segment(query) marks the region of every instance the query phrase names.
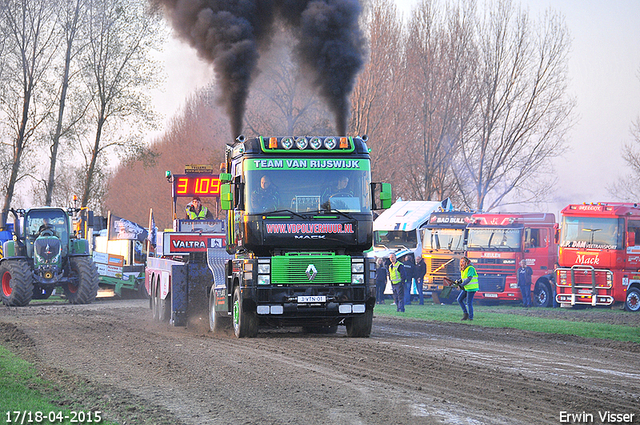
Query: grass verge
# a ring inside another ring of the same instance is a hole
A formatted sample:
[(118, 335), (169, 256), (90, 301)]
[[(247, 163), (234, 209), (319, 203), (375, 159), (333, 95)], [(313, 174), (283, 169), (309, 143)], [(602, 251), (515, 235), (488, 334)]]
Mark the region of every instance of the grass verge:
[[(640, 333), (637, 327), (585, 321), (576, 321), (532, 316), (509, 313), (515, 307), (487, 307), (474, 305), (474, 321), (466, 323), (478, 326), (497, 328), (509, 328), (546, 333), (571, 335), (589, 338), (595, 338), (629, 342), (640, 343)], [(460, 323), (461, 311), (459, 305), (435, 305), (431, 304), (406, 306), (405, 313), (397, 313), (395, 305), (385, 304), (387, 305), (376, 305), (374, 311), (375, 315), (403, 317), (420, 320), (448, 322), (455, 322)], [(594, 319), (597, 319), (598, 311), (593, 311)], [(496, 312), (487, 310), (504, 310), (504, 312)]]
[[(96, 422), (96, 411), (74, 407), (72, 408), (61, 406), (56, 398), (56, 394), (62, 396), (54, 384), (40, 378), (34, 366), (16, 356), (5, 348), (0, 345), (0, 395), (0, 422), (9, 424), (18, 423), (64, 424), (81, 423), (99, 423), (107, 425), (114, 423), (102, 420)], [(104, 412), (100, 412), (99, 416), (104, 418)], [(90, 413), (92, 422), (88, 421)], [(42, 416), (36, 414), (42, 411)]]

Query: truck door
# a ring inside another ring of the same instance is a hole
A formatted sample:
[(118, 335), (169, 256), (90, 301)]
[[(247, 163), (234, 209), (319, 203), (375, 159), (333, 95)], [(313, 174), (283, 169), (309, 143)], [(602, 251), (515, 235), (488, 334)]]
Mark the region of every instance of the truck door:
[(548, 253), (550, 241), (552, 236), (549, 229), (545, 228), (525, 228), (524, 258), (527, 259), (527, 264), (532, 267), (534, 274), (539, 275), (538, 271), (542, 271), (542, 275), (548, 273), (549, 266), (548, 261)]
[(638, 267), (640, 264), (640, 220), (629, 220), (627, 223), (626, 236), (626, 240), (627, 266), (634, 267)]

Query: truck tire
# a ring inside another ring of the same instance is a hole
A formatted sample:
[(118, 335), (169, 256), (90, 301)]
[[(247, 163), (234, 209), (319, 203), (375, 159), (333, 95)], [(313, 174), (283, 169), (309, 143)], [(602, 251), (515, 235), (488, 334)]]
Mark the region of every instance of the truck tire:
[(237, 338), (242, 338), (246, 337), (251, 338), (256, 336), (258, 332), (258, 321), (256, 312), (246, 311), (244, 304), (242, 301), (241, 294), (239, 286), (236, 286), (234, 291), (233, 302), (233, 323), (234, 333)]
[(209, 321), (210, 329), (213, 334), (218, 335), (226, 332), (230, 328), (231, 322), (230, 318), (221, 315), (215, 311), (215, 291), (213, 286), (210, 291), (209, 300)]
[(71, 271), (71, 277), (75, 279), (76, 284), (68, 283), (64, 291), (67, 300), (72, 304), (88, 304), (94, 301), (97, 295), (99, 284), (99, 275), (96, 267), (90, 257), (73, 257), (69, 259)]
[(369, 337), (372, 329), (373, 310), (368, 307), (363, 315), (350, 318), (345, 321), (346, 329), (348, 337)]
[(32, 272), (27, 262), (23, 260), (5, 260), (0, 267), (0, 274), (2, 281), (2, 301), (5, 306), (24, 306), (28, 305), (32, 298), (34, 289), (33, 282)]
[(540, 307), (545, 308), (553, 306), (553, 293), (550, 286), (547, 282), (541, 282), (536, 285), (533, 297), (533, 302), (535, 307)]
[(635, 312), (640, 312), (640, 290), (636, 287), (632, 287), (627, 291), (627, 295), (625, 300), (625, 304), (624, 306), (626, 311)]

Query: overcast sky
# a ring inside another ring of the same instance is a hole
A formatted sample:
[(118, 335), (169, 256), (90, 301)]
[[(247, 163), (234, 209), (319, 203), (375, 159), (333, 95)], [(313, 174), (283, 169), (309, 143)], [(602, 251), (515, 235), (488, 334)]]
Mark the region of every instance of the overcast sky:
[[(569, 92), (577, 101), (577, 122), (568, 137), (569, 152), (553, 162), (559, 182), (555, 198), (546, 207), (547, 211), (558, 214), (560, 209), (569, 203), (608, 201), (614, 200), (605, 188), (629, 171), (620, 157), (622, 145), (631, 140), (630, 129), (633, 122), (640, 114), (640, 0), (522, 0), (521, 5), (530, 10), (532, 17), (538, 17), (548, 6), (561, 13), (565, 18), (572, 40), (569, 68)], [(167, 83), (163, 94), (156, 96), (159, 111), (169, 117), (184, 103), (184, 99), (198, 87), (205, 85), (213, 77), (211, 68), (199, 61), (186, 45), (170, 39), (163, 55), (167, 63)], [(396, 0), (400, 11), (406, 14), (417, 4), (419, 0)]]

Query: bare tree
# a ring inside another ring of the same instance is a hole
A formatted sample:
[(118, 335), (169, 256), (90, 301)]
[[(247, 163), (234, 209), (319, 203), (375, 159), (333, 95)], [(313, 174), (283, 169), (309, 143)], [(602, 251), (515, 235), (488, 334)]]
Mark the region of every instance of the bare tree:
[(477, 84), (475, 75), (477, 56), (472, 37), (475, 23), (473, 4), (444, 8), (435, 0), (423, 0), (415, 10), (410, 23), (407, 45), (407, 62), (406, 97), (411, 109), (408, 122), (414, 137), (408, 138), (407, 143), (412, 154), (407, 156), (406, 178), (410, 196), (416, 199), (432, 200), (455, 196), (454, 180), (451, 170), (452, 160), (458, 148), (461, 130), (469, 123), (474, 106), (473, 91)]
[(640, 179), (640, 116), (633, 124), (631, 129), (632, 141), (627, 143), (623, 146), (622, 156), (627, 165), (630, 169), (630, 173), (625, 176), (620, 178), (612, 185), (608, 189), (619, 199), (630, 202), (637, 202), (640, 198), (640, 186), (637, 184)]
[(89, 19), (89, 43), (84, 55), (85, 65), (88, 71), (87, 84), (92, 101), (92, 107), (89, 116), (94, 126), (94, 136), (90, 143), (82, 145), (82, 152), (85, 162), (83, 168), (83, 185), (81, 205), (86, 206), (95, 195), (103, 192), (107, 179), (98, 178), (101, 168), (107, 164), (106, 153), (118, 147), (116, 152), (124, 157), (141, 154), (145, 150), (143, 130), (153, 126), (155, 116), (149, 108), (150, 103), (144, 89), (151, 87), (157, 82), (157, 66), (150, 57), (150, 52), (161, 41), (158, 30), (159, 14), (146, 8), (144, 2), (133, 0), (90, 0)]
[(4, 69), (0, 102), (1, 113), (9, 132), (8, 146), (11, 152), (8, 162), (8, 176), (4, 185), (5, 194), (2, 212), (5, 216), (14, 197), (16, 185), (25, 175), (23, 161), (32, 141), (36, 139), (36, 131), (50, 113), (52, 105), (48, 98), (46, 83), (47, 72), (56, 53), (57, 46), (56, 27), (51, 10), (52, 4), (46, 0), (32, 0), (28, 1), (4, 0), (1, 4), (0, 11), (2, 15), (0, 32), (4, 33), (8, 43), (3, 59)]
[(477, 39), (480, 56), (478, 70), (481, 80), (478, 89), (478, 105), (474, 119), (462, 134), (456, 175), (460, 184), (459, 189), (469, 207), (488, 210), (507, 203), (510, 196), (519, 196), (518, 202), (534, 200), (544, 188), (536, 178), (542, 175), (549, 163), (549, 159), (563, 152), (565, 148), (563, 137), (570, 126), (574, 103), (566, 94), (567, 58), (570, 40), (563, 19), (557, 14), (548, 11), (538, 25), (531, 24), (527, 13), (515, 8), (511, 0), (499, 0), (478, 26)]
[(397, 164), (398, 152), (405, 134), (402, 130), (406, 111), (406, 102), (402, 93), (405, 68), (403, 38), (403, 26), (394, 2), (390, 0), (373, 0), (368, 4), (362, 27), (365, 28), (368, 42), (369, 58), (363, 70), (359, 75), (351, 99), (351, 119), (349, 127), (352, 134), (367, 135), (372, 149), (371, 155), (374, 178), (393, 182), (400, 170)]
[(56, 175), (56, 168), (61, 137), (74, 126), (76, 122), (82, 118), (84, 109), (65, 125), (65, 111), (69, 86), (73, 76), (71, 68), (72, 62), (81, 50), (83, 46), (77, 46), (79, 36), (86, 13), (86, 0), (61, 0), (59, 25), (61, 26), (65, 47), (61, 75), (59, 94), (57, 105), (58, 111), (55, 123), (55, 128), (51, 137), (49, 169), (48, 177), (45, 181), (45, 205), (51, 205)]

